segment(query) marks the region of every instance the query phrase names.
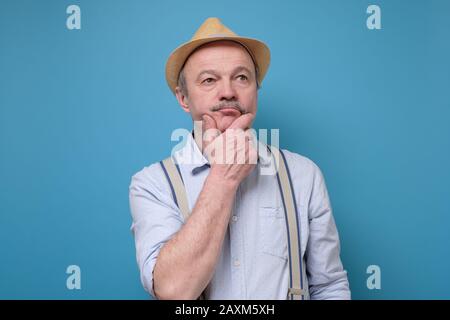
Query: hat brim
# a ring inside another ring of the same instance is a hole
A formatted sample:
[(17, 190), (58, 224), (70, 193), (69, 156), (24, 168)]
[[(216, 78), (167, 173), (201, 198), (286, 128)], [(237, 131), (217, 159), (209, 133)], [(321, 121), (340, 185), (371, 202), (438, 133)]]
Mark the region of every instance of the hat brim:
[(217, 37), (204, 38), (190, 41), (180, 46), (173, 51), (169, 57), (166, 64), (166, 80), (171, 91), (175, 94), (175, 90), (177, 86), (178, 78), (180, 71), (189, 55), (198, 47), (207, 43), (221, 40), (225, 40), (238, 42), (246, 47), (258, 69), (258, 84), (261, 85), (270, 63), (270, 51), (267, 45), (261, 41), (255, 39), (236, 36), (221, 36)]

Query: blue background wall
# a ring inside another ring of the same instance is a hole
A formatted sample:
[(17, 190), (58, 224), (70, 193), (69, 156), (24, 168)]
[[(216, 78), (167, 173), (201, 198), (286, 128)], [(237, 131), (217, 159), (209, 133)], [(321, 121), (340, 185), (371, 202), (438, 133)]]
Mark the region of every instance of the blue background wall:
[[(261, 91), (256, 128), (280, 128), (281, 146), (309, 157), (320, 166), (326, 178), (341, 239), (343, 263), (348, 271), (353, 299), (450, 298), (450, 186), (450, 100), (448, 93), (450, 82), (450, 1), (440, 1), (220, 1), (68, 1), (0, 1), (0, 298), (105, 298), (148, 299), (140, 283), (135, 257), (128, 200), (130, 176), (145, 166), (168, 155), (174, 144), (169, 140), (172, 130), (180, 127), (191, 128), (190, 118), (179, 108), (164, 80), (164, 63), (172, 49), (189, 39), (206, 17), (217, 16), (236, 33), (265, 40), (272, 50), (272, 64)], [(66, 267), (72, 264), (80, 265), (82, 290), (66, 289)], [(382, 30), (367, 30), (368, 4), (380, 5), (382, 13)], [(71, 3), (81, 7), (82, 30), (68, 30), (66, 9)], [(373, 264), (381, 266), (382, 290), (368, 290), (366, 268)]]

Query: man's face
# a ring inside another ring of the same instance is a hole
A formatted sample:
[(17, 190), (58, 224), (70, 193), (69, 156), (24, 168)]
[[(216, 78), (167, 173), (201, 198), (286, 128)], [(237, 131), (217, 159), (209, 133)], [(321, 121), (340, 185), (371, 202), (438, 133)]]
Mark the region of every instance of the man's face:
[(185, 111), (191, 113), (193, 121), (201, 121), (204, 114), (210, 114), (216, 122), (218, 128), (222, 133), (230, 126), (232, 122), (244, 113), (251, 113), (256, 116), (257, 104), (257, 87), (254, 62), (245, 48), (236, 43), (228, 41), (217, 41), (203, 46), (196, 50), (188, 59), (184, 67), (184, 73), (187, 89), (187, 96), (183, 95), (177, 86), (176, 93), (177, 99)]

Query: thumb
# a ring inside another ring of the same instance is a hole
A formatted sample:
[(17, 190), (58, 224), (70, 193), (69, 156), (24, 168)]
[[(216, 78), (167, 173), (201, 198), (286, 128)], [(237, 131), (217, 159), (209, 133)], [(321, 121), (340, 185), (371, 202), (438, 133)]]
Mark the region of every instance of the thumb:
[(207, 154), (207, 156), (210, 152), (208, 150), (208, 145), (210, 145), (213, 140), (221, 134), (220, 130), (217, 129), (217, 125), (215, 119), (210, 116), (206, 114), (202, 116), (203, 124), (202, 129), (203, 133), (202, 142), (202, 152)]
[(217, 125), (215, 119), (210, 116), (206, 114), (202, 116), (203, 122), (203, 130), (204, 132), (210, 129), (217, 129)]

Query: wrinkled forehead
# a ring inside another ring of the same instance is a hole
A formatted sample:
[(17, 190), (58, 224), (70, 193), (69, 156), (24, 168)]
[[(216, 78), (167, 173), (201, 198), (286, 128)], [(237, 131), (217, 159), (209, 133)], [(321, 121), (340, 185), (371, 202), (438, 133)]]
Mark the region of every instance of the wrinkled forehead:
[(247, 48), (239, 42), (228, 40), (219, 40), (205, 44), (195, 49), (186, 60), (184, 65), (189, 69), (197, 69), (209, 65), (211, 68), (215, 62), (222, 62), (226, 60), (239, 62), (240, 64), (244, 64), (251, 70), (255, 70), (256, 67), (253, 59)]

